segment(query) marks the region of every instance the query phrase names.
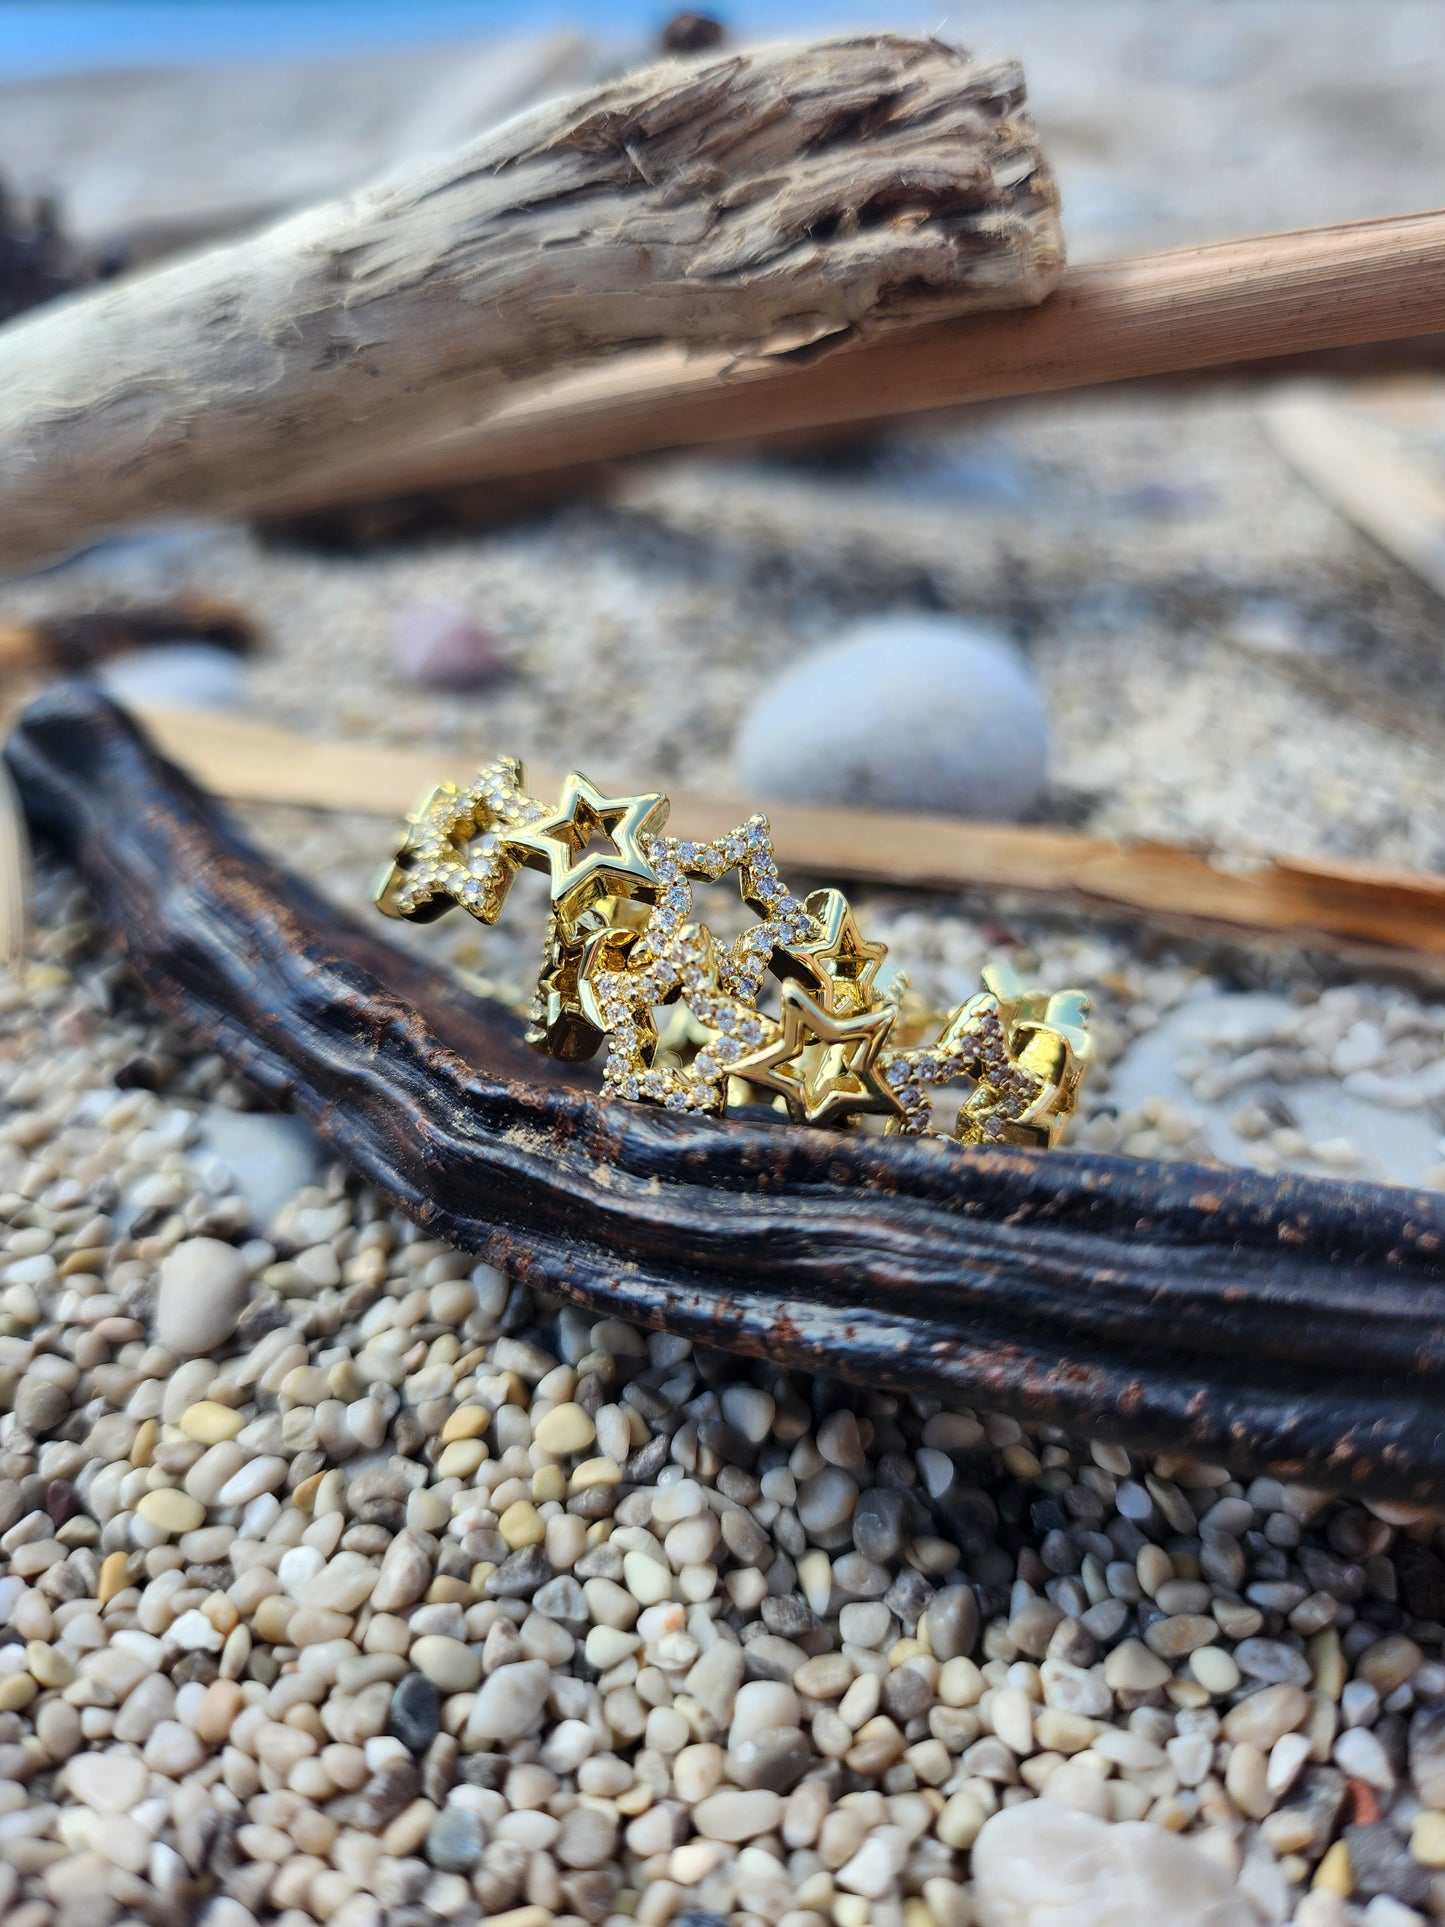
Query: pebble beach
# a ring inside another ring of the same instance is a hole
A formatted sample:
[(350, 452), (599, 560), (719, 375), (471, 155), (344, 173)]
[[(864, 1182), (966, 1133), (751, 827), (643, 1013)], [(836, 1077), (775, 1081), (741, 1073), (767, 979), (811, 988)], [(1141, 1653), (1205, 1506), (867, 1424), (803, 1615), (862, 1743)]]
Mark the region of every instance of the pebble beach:
[[(1222, 1466), (1068, 1434), (938, 1398), (784, 1372), (550, 1299), (427, 1236), (146, 998), (72, 876), (40, 852), (29, 958), (0, 981), (0, 1927), (1226, 1927), (1422, 1927), (1445, 1918), (1445, 1520)], [(138, 536), (0, 590), (0, 623), (199, 592), (244, 608), (263, 636), (254, 660), (204, 665), (211, 700), (316, 736), (435, 748), (440, 781), (507, 751), (648, 787), (739, 790), (739, 742), (779, 677), (860, 620), (958, 619), (1017, 654), (1048, 724), (1027, 821), (1208, 848), (1244, 867), (1273, 852), (1438, 873), (1445, 864), (1438, 602), (1295, 474), (1268, 435), (1256, 386), (1065, 395), (891, 427), (872, 444), (640, 464), (546, 517), (335, 554), (228, 527)], [(992, 959), (1092, 996), (1097, 1055), (1069, 1141), (1082, 1149), (1445, 1189), (1445, 989), (1425, 971), (1057, 913), (1035, 900), (866, 890), (859, 917), (929, 1002), (957, 1004)], [(1098, 52), (1073, 9), (1027, 6), (1079, 258), (1400, 204), (1394, 132), (1412, 47), (1440, 66), (1430, 9), (1330, 3), (1311, 49), (1273, 0), (1251, 28), (1169, 32), (1110, 7)], [(254, 803), (236, 811), (248, 835), (347, 908), (363, 912), (395, 827), (375, 818)], [(395, 937), (513, 1000), (535, 973), (542, 901), (525, 876), (498, 930), (457, 917)], [(1191, 168), (1146, 181), (1108, 76), (1138, 51), (1150, 121), (1178, 118)], [(1260, 213), (1250, 141), (1220, 142), (1230, 86), (1280, 121), (1279, 209)], [(1359, 47), (1350, 203), (1325, 198), (1314, 156), (1339, 146), (1328, 80)], [(416, 660), (436, 639), (488, 662), (475, 688), (428, 683)], [(132, 690), (160, 700), (195, 670), (156, 655)], [(1445, 162), (1438, 127), (1410, 126), (1422, 173)], [(879, 689), (849, 707), (878, 755)], [(958, 753), (988, 773), (988, 715)], [(1420, 433), (1414, 453), (1445, 465), (1445, 433)], [(883, 749), (906, 764), (908, 717)]]
[[(0, 999), (0, 1220), (0, 1915), (9, 1927), (182, 1922), (390, 1927), (502, 1919), (508, 1927), (1028, 1927), (1117, 1922), (1145, 1907), (1179, 1927), (1409, 1927), (1445, 1913), (1445, 1572), (1436, 1517), (1026, 1427), (1010, 1417), (782, 1373), (540, 1298), (391, 1213), (294, 1121), (266, 1115), (240, 1079), (149, 1010), (66, 874), (41, 863), (34, 958)], [(1202, 1119), (1225, 1111), (1241, 1155), (1267, 1168), (1348, 1169), (1359, 1153), (1281, 1121), (1278, 1092), (1322, 1083), (1378, 1117), (1430, 1118), (1432, 1100), (1401, 1095), (1437, 1071), (1445, 1012), (1422, 985), (1322, 982), (1298, 959), (1259, 967), (1247, 993), (1218, 954), (1035, 916), (1007, 940), (1048, 981), (1084, 981), (1096, 994), (1101, 1066), (1075, 1141), (1135, 1155), (1211, 1155)], [(880, 896), (872, 919), (923, 986), (944, 995), (999, 947), (999, 926), (964, 906)], [(251, 828), (360, 902), (376, 823), (256, 810)], [(1180, 1015), (1216, 1011), (1182, 1063), (1184, 1097), (1117, 1101), (1135, 1054)], [(441, 939), (475, 962), (471, 931), (446, 923)], [(1265, 996), (1252, 1030), (1229, 1014)]]

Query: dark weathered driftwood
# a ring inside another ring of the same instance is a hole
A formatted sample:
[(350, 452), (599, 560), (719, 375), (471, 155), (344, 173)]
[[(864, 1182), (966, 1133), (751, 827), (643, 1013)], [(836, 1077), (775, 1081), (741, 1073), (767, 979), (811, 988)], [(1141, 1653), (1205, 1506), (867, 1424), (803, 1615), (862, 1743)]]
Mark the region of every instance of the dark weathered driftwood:
[(1445, 1499), (1445, 1200), (1430, 1194), (1076, 1154), (966, 1153), (944, 1142), (871, 1139), (745, 1122), (713, 1123), (602, 1102), (521, 1049), (510, 1013), (460, 1000), (444, 979), (343, 917), (263, 857), (96, 692), (72, 685), (29, 709), (6, 752), (30, 817), (77, 863), (146, 986), (280, 1104), (293, 1105), (374, 1184), (435, 1233), (553, 1292), (718, 1345), (846, 1378), (929, 1388), (1113, 1438), (1186, 1450), (1287, 1476), (1397, 1497)]

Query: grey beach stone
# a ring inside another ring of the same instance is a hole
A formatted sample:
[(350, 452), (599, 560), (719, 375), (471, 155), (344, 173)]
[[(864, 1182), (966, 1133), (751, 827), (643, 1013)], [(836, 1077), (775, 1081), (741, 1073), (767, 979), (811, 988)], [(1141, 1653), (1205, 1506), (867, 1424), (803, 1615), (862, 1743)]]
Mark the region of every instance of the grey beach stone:
[(734, 749), (739, 773), (748, 790), (759, 797), (930, 812), (993, 820), (1015, 820), (1035, 803), (1044, 785), (1047, 754), (1046, 709), (1028, 664), (1004, 635), (980, 625), (933, 613), (901, 612), (870, 617), (849, 626), (831, 643), (807, 653), (758, 694), (743, 718)]

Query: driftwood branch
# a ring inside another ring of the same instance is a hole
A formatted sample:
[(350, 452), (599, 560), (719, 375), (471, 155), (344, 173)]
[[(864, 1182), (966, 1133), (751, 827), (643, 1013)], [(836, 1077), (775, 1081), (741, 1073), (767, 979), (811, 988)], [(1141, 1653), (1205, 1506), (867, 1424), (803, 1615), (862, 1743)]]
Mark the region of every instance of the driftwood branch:
[(1048, 301), (1025, 312), (923, 322), (802, 365), (780, 358), (738, 365), (721, 357), (660, 353), (546, 382), (445, 435), (289, 482), (264, 505), (273, 516), (543, 472), (665, 449), (791, 433), (963, 404), (1435, 335), (1445, 328), (1445, 213), (1423, 213), (1238, 240), (1069, 269)]
[(367, 1179), (441, 1238), (487, 1255), (534, 1284), (591, 1306), (795, 1367), (866, 1381), (926, 1387), (1138, 1444), (1156, 1443), (1304, 1479), (1413, 1500), (1445, 1500), (1445, 1199), (1433, 1194), (1075, 1154), (965, 1153), (946, 1143), (672, 1117), (536, 1081), (541, 1060), (522, 1065), (511, 1017), (482, 1003), (466, 1016), (445, 980), (362, 931), (264, 858), (94, 690), (72, 686), (43, 697), (24, 717), (5, 754), (31, 819), (77, 863), (147, 988), (281, 1105), (294, 1105)]
[[(1125, 844), (1069, 830), (784, 803), (767, 805), (775, 848), (788, 873), (944, 891), (975, 887), (1041, 896), (1053, 905), (1144, 917), (1212, 935), (1263, 937), (1326, 950), (1367, 951), (1438, 970), (1445, 962), (1445, 879), (1364, 865), (1282, 858), (1237, 871), (1183, 847), (1159, 843)], [(435, 753), (370, 743), (324, 742), (247, 717), (210, 712), (149, 710), (142, 717), (158, 745), (201, 785), (227, 798), (402, 817), (439, 775)], [(670, 824), (675, 834), (706, 839), (721, 822), (739, 821), (762, 801), (673, 791)], [(562, 778), (527, 758), (539, 794), (550, 794)]]
[(320, 463), (373, 454), (457, 419), (508, 381), (658, 343), (767, 351), (933, 312), (1035, 303), (1050, 289), (1062, 261), (1054, 188), (1024, 113), (1022, 74), (1012, 62), (981, 67), (945, 44), (880, 34), (657, 68), (529, 113), (447, 157), (406, 168), (371, 189), (298, 215), (256, 237), (52, 309), (0, 332), (0, 570), (30, 565), (127, 522), (163, 513), (233, 513), (257, 506)]

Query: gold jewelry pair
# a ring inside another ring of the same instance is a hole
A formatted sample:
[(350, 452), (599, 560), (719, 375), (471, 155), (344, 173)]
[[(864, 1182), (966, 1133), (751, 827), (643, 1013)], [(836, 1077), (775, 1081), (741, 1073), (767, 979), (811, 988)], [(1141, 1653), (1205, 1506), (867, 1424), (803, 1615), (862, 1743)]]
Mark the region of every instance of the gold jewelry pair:
[[(669, 805), (660, 793), (610, 797), (574, 771), (551, 809), (526, 794), (521, 763), (506, 756), (485, 767), (470, 788), (442, 785), (420, 807), (378, 889), (377, 905), (386, 915), (428, 922), (458, 904), (485, 923), (496, 923), (520, 867), (544, 870), (551, 884), (545, 958), (530, 1015), (528, 1042), (561, 1060), (587, 1059), (607, 1041), (604, 1086), (610, 1095), (713, 1116), (739, 1104), (780, 1103), (794, 1122), (846, 1127), (864, 1115), (882, 1116), (889, 1131), (920, 1133), (931, 1129), (933, 1087), (970, 1081), (952, 1136), (964, 1144), (1051, 1145), (1074, 1109), (1090, 1048), (1083, 992), (1031, 992), (1004, 966), (984, 970), (984, 990), (940, 1018), (917, 1017), (907, 1008), (907, 978), (882, 971), (887, 947), (864, 939), (844, 893), (832, 888), (795, 898), (778, 876), (767, 820), (761, 814), (710, 842), (664, 835)], [(743, 902), (757, 918), (727, 945), (696, 915), (693, 885), (716, 883), (735, 871)], [(780, 982), (776, 1016), (760, 1005), (769, 974)]]

